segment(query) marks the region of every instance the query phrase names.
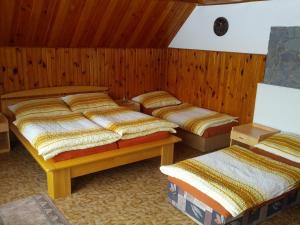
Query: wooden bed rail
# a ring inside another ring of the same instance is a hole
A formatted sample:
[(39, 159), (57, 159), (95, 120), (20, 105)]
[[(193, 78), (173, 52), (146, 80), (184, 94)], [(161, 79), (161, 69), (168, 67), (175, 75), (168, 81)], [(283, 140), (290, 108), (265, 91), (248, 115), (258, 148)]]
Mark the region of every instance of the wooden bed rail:
[(48, 186), (48, 194), (52, 199), (69, 196), (71, 193), (71, 179), (77, 177), (115, 167), (159, 156), (161, 157), (161, 165), (167, 165), (173, 163), (174, 144), (182, 139), (172, 135), (170, 137), (160, 140), (128, 147), (95, 154), (59, 162), (54, 162), (54, 160), (44, 160), (18, 130), (17, 127), (12, 124), (10, 126), (11, 131), (16, 135), (19, 140), (46, 173)]

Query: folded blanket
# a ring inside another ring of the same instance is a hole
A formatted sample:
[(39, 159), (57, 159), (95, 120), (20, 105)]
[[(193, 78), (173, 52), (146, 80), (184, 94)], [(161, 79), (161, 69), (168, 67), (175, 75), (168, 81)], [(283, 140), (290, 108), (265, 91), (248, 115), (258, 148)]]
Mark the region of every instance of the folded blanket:
[(17, 119), (14, 123), (25, 138), (31, 143), (33, 147), (37, 149), (39, 155), (42, 155), (45, 160), (49, 159), (62, 152), (73, 150), (89, 148), (115, 142), (121, 138), (119, 134), (105, 129), (90, 121), (81, 114), (79, 113), (71, 113), (66, 115), (32, 117), (20, 119)]
[(202, 136), (204, 132), (207, 128), (221, 125), (233, 122), (233, 121), (237, 121), (237, 117), (232, 117), (232, 116), (197, 107), (191, 105), (184, 102), (183, 104), (175, 106), (164, 107), (159, 109), (154, 110), (152, 113), (153, 116), (161, 118), (170, 121), (179, 125), (183, 129), (192, 133)]
[(275, 198), (288, 191), (300, 186), (300, 169), (271, 159), (263, 156), (258, 155), (244, 148), (236, 146), (231, 147), (212, 153), (190, 159), (168, 166), (163, 166), (160, 168), (163, 173), (167, 175), (181, 180), (185, 182), (199, 190), (215, 200), (225, 208), (232, 216), (236, 216), (242, 213), (246, 210), (259, 205), (271, 199)]
[(176, 124), (157, 118), (138, 112), (129, 109), (124, 107), (117, 107), (119, 108), (106, 109), (94, 111), (84, 112), (84, 115), (89, 119), (100, 125), (107, 129), (111, 130), (121, 135), (123, 139), (128, 139), (132, 138), (139, 137), (161, 131), (166, 131), (174, 133), (176, 132), (173, 128), (179, 127)]

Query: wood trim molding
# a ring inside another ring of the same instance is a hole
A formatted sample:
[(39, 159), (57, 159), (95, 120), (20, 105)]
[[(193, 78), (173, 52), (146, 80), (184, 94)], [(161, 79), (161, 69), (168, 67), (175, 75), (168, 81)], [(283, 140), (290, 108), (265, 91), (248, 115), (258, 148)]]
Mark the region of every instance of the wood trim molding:
[(242, 3), (249, 2), (266, 1), (264, 0), (178, 0), (181, 1), (193, 3), (195, 3), (199, 5), (214, 5), (227, 4)]

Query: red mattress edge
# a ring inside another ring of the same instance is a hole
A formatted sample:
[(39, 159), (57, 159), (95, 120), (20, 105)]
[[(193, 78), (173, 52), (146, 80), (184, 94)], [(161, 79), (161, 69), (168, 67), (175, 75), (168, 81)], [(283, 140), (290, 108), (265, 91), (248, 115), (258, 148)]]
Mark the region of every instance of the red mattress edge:
[(54, 162), (58, 162), (73, 159), (90, 155), (104, 152), (123, 148), (128, 147), (135, 145), (142, 144), (159, 140), (164, 139), (170, 136), (170, 133), (166, 131), (161, 131), (163, 132), (158, 132), (140, 137), (124, 140), (120, 140), (116, 142), (109, 144), (98, 146), (91, 148), (83, 149), (68, 151), (61, 153), (52, 158)]

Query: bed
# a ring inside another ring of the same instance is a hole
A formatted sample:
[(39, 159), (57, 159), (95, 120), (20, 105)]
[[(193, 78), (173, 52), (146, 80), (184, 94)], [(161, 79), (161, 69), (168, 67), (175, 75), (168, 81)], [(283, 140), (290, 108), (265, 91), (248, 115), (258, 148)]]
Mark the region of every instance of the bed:
[(199, 224), (211, 225), (216, 224), (256, 224), (267, 218), (272, 216), (279, 212), (280, 210), (300, 202), (300, 167), (296, 167), (267, 157), (262, 156), (244, 148), (237, 146), (230, 146), (230, 147), (208, 154), (183, 161), (170, 166), (162, 166), (160, 171), (169, 176), (168, 196), (170, 203), (192, 218)]
[[(257, 95), (254, 121), (257, 122), (283, 130), (281, 134), (276, 134), (263, 140), (250, 150), (234, 145), (218, 151), (190, 159), (168, 166), (162, 166), (161, 171), (168, 176), (168, 198), (170, 203), (192, 219), (198, 224), (211, 225), (221, 224), (226, 225), (252, 225), (257, 224), (286, 208), (300, 203), (300, 139), (299, 126), (295, 126), (295, 121), (299, 121), (299, 109), (296, 113), (292, 110), (286, 111), (286, 107), (281, 107), (281, 102), (285, 104), (290, 108), (298, 102), (300, 95), (299, 90), (293, 90), (269, 85), (259, 84)], [(276, 109), (276, 116), (270, 116), (270, 109)], [(278, 96), (275, 101), (270, 100), (275, 92)], [(294, 98), (286, 98), (292, 91)]]
[(24, 146), (45, 172), (47, 176), (48, 192), (49, 196), (54, 199), (61, 197), (65, 197), (71, 194), (71, 179), (77, 177), (126, 164), (154, 157), (161, 156), (161, 165), (166, 165), (173, 162), (173, 144), (181, 140), (173, 135), (169, 135), (167, 138), (156, 140), (142, 144), (132, 145), (128, 147), (122, 147), (115, 150), (106, 151), (99, 153), (62, 161), (56, 162), (53, 159), (45, 160), (39, 155), (38, 155), (36, 150), (31, 144), (20, 132), (17, 127), (13, 124), (14, 116), (8, 109), (10, 105), (27, 100), (54, 97), (60, 97), (71, 94), (97, 92), (106, 92), (109, 90), (105, 87), (81, 86), (67, 86), (63, 87), (58, 87), (35, 89), (17, 92), (6, 94), (1, 96), (1, 105), (2, 113), (4, 113), (10, 122), (9, 126), (11, 131)]
[[(238, 118), (223, 114), (222, 114), (205, 109), (193, 106), (187, 103), (183, 103), (167, 92), (163, 91), (153, 91), (133, 98), (132, 100), (140, 103), (142, 107), (141, 108), (144, 113), (176, 123), (181, 127), (177, 129), (177, 136), (182, 138), (184, 144), (203, 152), (208, 152), (229, 146), (230, 142), (230, 134), (232, 127), (239, 124)], [(216, 118), (212, 119), (210, 124), (204, 130), (195, 132), (187, 127), (184, 126), (184, 122), (188, 122), (188, 116), (200, 119), (201, 116), (203, 118), (209, 115), (219, 116), (219, 125), (216, 121)]]

